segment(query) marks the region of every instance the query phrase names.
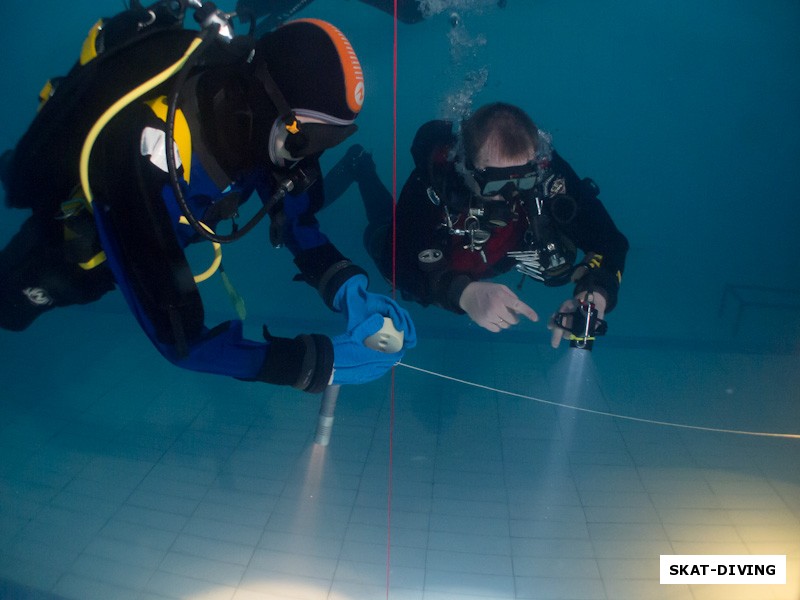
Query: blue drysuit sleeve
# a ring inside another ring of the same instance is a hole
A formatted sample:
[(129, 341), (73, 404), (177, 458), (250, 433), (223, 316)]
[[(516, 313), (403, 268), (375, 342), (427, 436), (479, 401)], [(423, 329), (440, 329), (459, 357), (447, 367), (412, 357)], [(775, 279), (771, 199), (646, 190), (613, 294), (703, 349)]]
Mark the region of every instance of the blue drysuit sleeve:
[[(358, 274), (367, 275), (365, 271), (340, 253), (320, 229), (320, 225), (315, 214), (325, 204), (322, 180), (318, 180), (305, 191), (296, 195), (287, 194), (284, 199), (282, 211), (273, 217), (278, 220), (272, 224), (280, 229), (281, 243), (287, 247), (294, 257), (294, 261), (301, 274), (300, 279), (304, 280), (318, 291), (329, 308), (334, 309), (333, 302), (336, 293), (345, 281)], [(271, 189), (265, 185), (261, 185), (256, 188), (263, 201), (267, 199)]]

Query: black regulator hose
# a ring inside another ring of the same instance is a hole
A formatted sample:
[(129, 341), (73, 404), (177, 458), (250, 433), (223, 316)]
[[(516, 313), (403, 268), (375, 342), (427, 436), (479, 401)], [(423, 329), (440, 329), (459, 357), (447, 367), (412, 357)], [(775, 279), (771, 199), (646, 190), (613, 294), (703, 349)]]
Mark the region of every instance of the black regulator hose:
[(205, 227), (194, 215), (183, 193), (180, 183), (180, 178), (175, 159), (175, 147), (174, 132), (179, 96), (189, 74), (207, 48), (217, 38), (217, 27), (210, 27), (203, 30), (199, 35), (202, 39), (201, 43), (176, 76), (168, 101), (165, 138), (167, 168), (170, 182), (175, 198), (188, 222), (199, 235), (209, 241), (220, 243), (228, 243), (238, 240), (251, 230), (279, 202), (294, 188), (295, 182), (290, 178), (280, 183), (279, 188), (253, 217), (242, 227), (227, 235), (216, 234)]
[(181, 189), (178, 171), (175, 159), (175, 143), (174, 136), (177, 107), (180, 92), (191, 70), (197, 63), (199, 58), (213, 41), (217, 33), (216, 27), (202, 29), (198, 36), (201, 40), (201, 44), (183, 66), (175, 78), (168, 102), (165, 137), (166, 162), (170, 183), (176, 200), (190, 225), (205, 238), (211, 241), (222, 242), (205, 230), (202, 225), (194, 216)]

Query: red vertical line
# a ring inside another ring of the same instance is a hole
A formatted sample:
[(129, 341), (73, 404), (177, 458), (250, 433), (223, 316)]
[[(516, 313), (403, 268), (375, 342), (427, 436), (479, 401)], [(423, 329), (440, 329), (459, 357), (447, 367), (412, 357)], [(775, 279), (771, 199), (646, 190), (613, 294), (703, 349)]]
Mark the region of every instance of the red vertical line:
[(392, 284), (392, 290), (393, 298), (396, 298), (397, 238), (397, 224), (396, 220), (397, 214), (397, 125), (398, 99), (398, 0), (394, 0), (393, 39), (393, 120), (392, 165)]
[[(393, 128), (392, 143), (392, 192), (391, 196), (392, 206), (392, 295), (396, 300), (396, 254), (397, 228), (396, 224), (397, 172), (397, 110), (398, 88), (398, 1), (394, 0), (393, 13), (393, 109), (392, 124)], [(390, 414), (388, 448), (389, 455), (387, 497), (387, 546), (386, 569), (386, 598), (389, 599), (390, 593), (391, 551), (391, 526), (393, 483), (393, 438), (395, 415), (395, 371), (393, 367), (391, 376), (390, 393)]]

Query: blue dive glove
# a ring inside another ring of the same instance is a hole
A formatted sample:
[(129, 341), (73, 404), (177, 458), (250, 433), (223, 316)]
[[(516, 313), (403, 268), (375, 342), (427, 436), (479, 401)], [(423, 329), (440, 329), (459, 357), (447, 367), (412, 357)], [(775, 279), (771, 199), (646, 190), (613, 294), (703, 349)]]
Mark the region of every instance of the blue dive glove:
[(386, 353), (371, 349), (364, 344), (366, 338), (378, 332), (384, 326), (383, 316), (379, 314), (374, 314), (347, 332), (333, 338), (334, 354), (334, 367), (333, 384), (360, 384), (375, 380), (383, 375), (397, 363), (403, 356), (404, 350), (394, 353)]
[(390, 317), (396, 329), (403, 332), (404, 337), (403, 350), (415, 347), (417, 341), (415, 327), (408, 312), (392, 299), (384, 295), (367, 292), (368, 281), (366, 275), (360, 274), (350, 278), (343, 283), (337, 292), (333, 300), (333, 306), (335, 310), (343, 312), (347, 320), (347, 332), (352, 331), (370, 316), (379, 315)]

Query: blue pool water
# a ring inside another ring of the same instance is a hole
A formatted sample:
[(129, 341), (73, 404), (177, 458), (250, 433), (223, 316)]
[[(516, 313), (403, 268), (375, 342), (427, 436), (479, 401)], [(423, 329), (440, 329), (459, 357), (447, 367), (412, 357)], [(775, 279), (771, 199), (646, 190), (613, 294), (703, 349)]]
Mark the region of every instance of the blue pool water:
[[(800, 440), (751, 434), (800, 434), (800, 317), (797, 310), (800, 207), (800, 4), (789, 0), (706, 2), (509, 0), (502, 10), (489, 1), (440, 1), (423, 23), (398, 26), (397, 151), (398, 187), (411, 170), (410, 143), (419, 124), (500, 99), (524, 106), (579, 174), (597, 180), (603, 202), (632, 244), (618, 307), (609, 317), (609, 333), (589, 355), (550, 350), (544, 324), (524, 324), (502, 335), (489, 334), (455, 315), (408, 305), (419, 327), (420, 344), (391, 375), (369, 385), (343, 388), (330, 445), (323, 453), (312, 445), (319, 398), (287, 390), (179, 371), (155, 354), (116, 293), (91, 306), (51, 312), (23, 333), (0, 332), (0, 598), (312, 600), (420, 599), (800, 599)], [(71, 67), (86, 32), (99, 15), (119, 11), (120, 1), (3, 3), (0, 149), (12, 147), (35, 114), (36, 96), (44, 80)], [(266, 322), (276, 335), (336, 331), (340, 324), (307, 286), (290, 281), (295, 271), (287, 252), (268, 247), (265, 226), (226, 250), (226, 269), (248, 304), (251, 336)], [(348, 35), (364, 67), (368, 96), (353, 140), (371, 150), (384, 181), (391, 185), (393, 145), (393, 24), (390, 16), (354, 0), (315, 0), (300, 15), (329, 19)], [(657, 562), (662, 554), (775, 554), (788, 556), (786, 586), (660, 586)], [(343, 252), (370, 269), (375, 290), (387, 290), (361, 247), (364, 210), (354, 187), (321, 215), (323, 228)], [(543, 289), (529, 281), (520, 294), (543, 316), (565, 299), (565, 289)], [(215, 279), (204, 287), (213, 316), (232, 317)], [(22, 211), (0, 207), (3, 244), (26, 218)], [(347, 146), (325, 154), (323, 167), (331, 167)]]

